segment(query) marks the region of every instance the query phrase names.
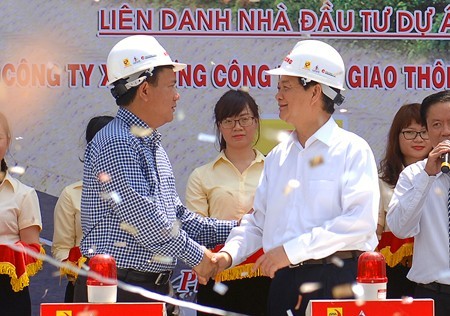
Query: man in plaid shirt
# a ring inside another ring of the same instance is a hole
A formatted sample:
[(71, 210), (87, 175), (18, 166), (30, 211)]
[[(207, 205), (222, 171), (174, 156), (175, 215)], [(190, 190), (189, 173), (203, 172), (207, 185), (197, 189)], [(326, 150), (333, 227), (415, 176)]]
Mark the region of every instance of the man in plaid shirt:
[[(172, 120), (179, 95), (176, 88), (176, 73), (187, 65), (173, 62), (162, 46), (151, 36), (137, 35), (125, 38), (115, 45), (109, 54), (107, 64), (109, 82), (113, 87), (111, 91), (119, 108), (116, 118), (102, 129), (88, 145), (85, 154), (81, 214), (83, 237), (80, 247), (82, 255), (89, 258), (97, 254), (109, 254), (116, 260), (119, 280), (162, 294), (171, 295), (170, 275), (179, 258), (195, 270), (200, 282), (204, 283), (216, 273), (216, 267), (211, 261), (212, 253), (203, 246), (212, 247), (225, 241), (231, 229), (237, 225), (237, 221), (223, 221), (196, 215), (183, 206), (176, 191), (174, 175), (167, 155), (161, 144), (161, 135), (156, 129)], [(79, 277), (75, 286), (75, 301), (86, 301), (86, 278)], [(150, 301), (143, 296), (118, 289), (117, 301)], [(176, 314), (174, 306), (168, 305), (168, 314)]]

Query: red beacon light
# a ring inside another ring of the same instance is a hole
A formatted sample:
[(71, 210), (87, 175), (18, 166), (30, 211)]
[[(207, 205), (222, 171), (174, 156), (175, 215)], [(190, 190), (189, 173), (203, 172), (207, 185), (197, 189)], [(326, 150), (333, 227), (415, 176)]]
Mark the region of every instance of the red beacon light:
[(105, 254), (97, 254), (89, 260), (89, 268), (92, 273), (88, 273), (87, 287), (88, 295), (88, 302), (95, 303), (114, 303), (117, 299), (117, 269), (115, 260), (112, 256)]
[(361, 286), (364, 292), (363, 297), (364, 300), (382, 300), (386, 299), (387, 283), (388, 280), (386, 276), (386, 264), (384, 256), (378, 252), (365, 252), (361, 254), (358, 260), (357, 283)]

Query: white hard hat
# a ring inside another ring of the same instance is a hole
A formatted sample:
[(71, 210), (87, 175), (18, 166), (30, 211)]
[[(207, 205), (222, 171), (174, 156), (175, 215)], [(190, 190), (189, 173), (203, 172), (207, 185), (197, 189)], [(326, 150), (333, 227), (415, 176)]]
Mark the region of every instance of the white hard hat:
[(345, 68), (343, 60), (339, 53), (330, 45), (318, 40), (304, 40), (298, 42), (291, 51), (284, 59), (280, 67), (266, 71), (269, 75), (285, 75), (305, 78), (306, 82), (313, 81), (320, 83), (325, 94), (333, 100), (338, 93), (329, 87), (344, 91), (345, 72)]
[(107, 64), (108, 86), (120, 79), (124, 79), (127, 81), (126, 88), (128, 88), (139, 85), (146, 77), (138, 77), (145, 71), (151, 74), (154, 68), (158, 66), (172, 65), (174, 72), (179, 71), (185, 68), (187, 64), (173, 62), (166, 51), (153, 36), (143, 35), (134, 35), (121, 40), (111, 49), (107, 59)]

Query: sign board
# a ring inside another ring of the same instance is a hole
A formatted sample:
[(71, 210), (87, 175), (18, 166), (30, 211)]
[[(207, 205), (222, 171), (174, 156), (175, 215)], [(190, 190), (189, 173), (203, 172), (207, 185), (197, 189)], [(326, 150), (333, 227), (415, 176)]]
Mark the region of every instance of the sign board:
[(98, 303), (45, 303), (41, 304), (40, 313), (41, 316), (69, 316), (84, 315), (107, 316), (139, 315), (166, 315), (165, 303), (154, 302), (156, 303), (104, 303), (106, 304)]
[(308, 304), (306, 312), (306, 316), (370, 316), (380, 315), (381, 310), (383, 315), (410, 316), (434, 316), (434, 301), (431, 299), (417, 299), (409, 301), (398, 299), (386, 299), (388, 300), (369, 301), (347, 300), (311, 300)]

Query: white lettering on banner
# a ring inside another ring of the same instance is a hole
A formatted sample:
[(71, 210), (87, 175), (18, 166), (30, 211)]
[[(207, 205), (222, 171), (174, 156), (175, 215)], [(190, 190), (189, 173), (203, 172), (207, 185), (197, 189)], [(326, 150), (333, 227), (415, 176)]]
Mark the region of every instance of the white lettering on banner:
[(194, 13), (188, 8), (184, 9), (180, 15), (173, 9), (164, 8), (160, 10), (160, 30), (163, 31), (231, 31), (232, 22), (231, 9), (226, 9), (222, 11), (221, 9), (209, 9), (205, 11), (204, 9), (195, 9)]
[(41, 64), (30, 64), (23, 58), (17, 66), (12, 63), (6, 63), (1, 68), (1, 81), (7, 86), (15, 86), (24, 87), (28, 86), (39, 87), (52, 87), (59, 86), (61, 82), (61, 71), (59, 66), (53, 63)]
[(446, 89), (450, 89), (450, 66), (446, 66), (443, 61), (439, 59), (435, 61), (433, 65), (407, 65), (403, 66), (402, 70), (405, 75), (406, 79), (405, 78), (406, 89), (410, 90), (419, 89), (426, 89), (424, 90), (432, 89), (437, 90)]
[[(100, 9), (98, 13), (98, 29), (97, 36), (121, 36), (137, 34), (143, 34), (163, 36), (170, 36), (245, 37), (285, 37), (308, 36), (312, 38), (355, 39), (428, 39), (441, 40), (450, 39), (450, 4), (445, 7), (442, 20), (437, 16), (436, 8), (430, 6), (423, 10), (415, 10), (411, 12), (404, 10), (396, 10), (391, 6), (385, 6), (382, 10), (371, 9), (360, 10), (357, 15), (353, 9), (344, 10), (340, 9), (335, 10), (332, 1), (328, 0), (321, 5), (319, 14), (310, 9), (299, 9), (297, 21), (291, 21), (288, 15), (288, 7), (282, 2), (277, 5), (276, 10), (271, 8), (263, 9), (246, 9), (240, 8), (235, 12), (228, 8), (194, 8), (185, 8), (180, 12), (170, 8), (151, 9), (133, 8), (125, 2), (120, 8)], [(154, 11), (159, 13), (154, 17)], [(298, 32), (293, 26), (298, 26)]]
[(293, 30), (292, 26), (289, 19), (287, 12), (287, 7), (282, 3), (277, 6), (279, 10), (275, 16), (272, 9), (262, 10), (264, 9), (249, 9), (251, 10), (240, 9), (238, 10), (237, 29), (239, 31), (256, 31), (260, 32), (267, 31), (282, 32), (280, 31), (288, 32), (292, 32)]
[(132, 9), (128, 4), (124, 4), (118, 9), (107, 10), (105, 9), (100, 9), (98, 15), (99, 22), (98, 25), (98, 30), (99, 34), (103, 32), (128, 31), (134, 31), (138, 30), (143, 31), (152, 30), (153, 13), (153, 9)]
[[(405, 88), (409, 90), (435, 90), (450, 89), (450, 65), (446, 65), (442, 59), (436, 59), (433, 64), (417, 65), (403, 65), (398, 68), (393, 65), (371, 65), (349, 64), (346, 76), (346, 84), (350, 90), (359, 89), (366, 89), (389, 90), (396, 88), (401, 78), (405, 83)], [(10, 62), (0, 65), (1, 80), (6, 86), (29, 87), (61, 87), (62, 70), (67, 73), (67, 84), (69, 88), (81, 87), (85, 88), (92, 87), (98, 78), (97, 87), (101, 88), (107, 86), (106, 64), (82, 63), (68, 63), (64, 69), (53, 63), (28, 63), (26, 59), (22, 59), (16, 64)], [(177, 73), (177, 86), (181, 88), (206, 88), (210, 87), (219, 88), (227, 87), (234, 89), (244, 87), (263, 89), (271, 87), (273, 78), (264, 72), (274, 67), (264, 64), (251, 64), (239, 63), (237, 59), (233, 59), (229, 64), (220, 63), (216, 64), (212, 62), (205, 64), (188, 64), (186, 68)]]
[(221, 88), (226, 86), (230, 88), (236, 88), (244, 86), (250, 87), (267, 88), (271, 86), (271, 77), (263, 72), (271, 68), (267, 65), (262, 65), (258, 66), (254, 65), (245, 65), (247, 64), (239, 65), (238, 60), (234, 60), (228, 65), (219, 64), (214, 66), (211, 79), (213, 86), (217, 88)]
[(398, 77), (396, 68), (393, 66), (388, 66), (384, 68), (377, 65), (371, 67), (367, 65), (362, 66), (358, 65), (351, 65), (348, 70), (347, 79), (347, 86), (351, 89), (392, 89), (396, 87)]

